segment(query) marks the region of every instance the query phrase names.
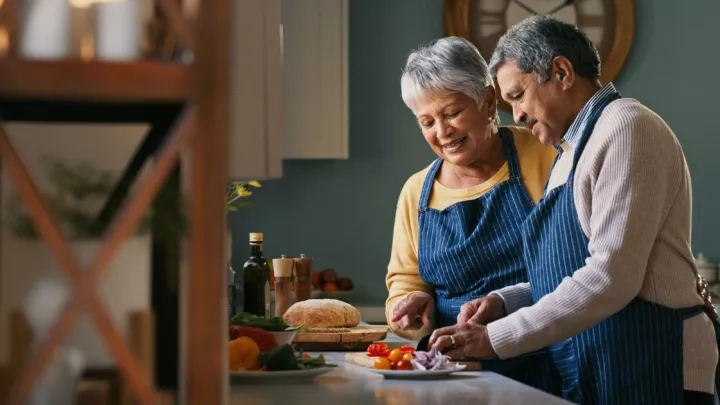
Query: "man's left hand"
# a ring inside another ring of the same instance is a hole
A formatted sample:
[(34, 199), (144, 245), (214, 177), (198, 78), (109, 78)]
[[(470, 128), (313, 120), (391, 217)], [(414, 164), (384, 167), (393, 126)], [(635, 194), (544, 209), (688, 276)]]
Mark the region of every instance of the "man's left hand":
[(470, 358), (491, 359), (497, 357), (492, 348), (486, 326), (473, 323), (467, 323), (438, 329), (433, 332), (429, 341), (429, 345), (434, 345), (438, 351), (448, 350), (445, 354), (454, 359), (464, 358)]

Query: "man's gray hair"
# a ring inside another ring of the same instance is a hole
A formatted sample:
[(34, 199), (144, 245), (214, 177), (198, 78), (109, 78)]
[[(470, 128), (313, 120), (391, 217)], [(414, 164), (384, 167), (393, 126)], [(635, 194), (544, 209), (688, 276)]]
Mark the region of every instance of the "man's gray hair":
[(489, 64), (491, 73), (495, 76), (499, 67), (507, 61), (514, 61), (521, 72), (535, 74), (540, 83), (546, 83), (551, 77), (553, 59), (558, 56), (564, 56), (571, 62), (576, 73), (583, 78), (596, 79), (600, 76), (601, 62), (596, 47), (583, 31), (574, 25), (559, 20), (551, 16), (542, 15), (528, 18), (515, 25), (501, 37), (494, 51)]
[[(411, 53), (408, 58), (401, 77), (401, 90), (403, 101), (412, 111), (416, 101), (425, 99), (430, 93), (444, 94), (461, 93), (475, 100), (479, 108), (484, 102), (485, 88), (494, 84), (486, 62), (476, 47), (465, 39), (457, 37), (447, 37), (433, 41)], [(498, 126), (499, 120), (496, 108), (494, 123)]]

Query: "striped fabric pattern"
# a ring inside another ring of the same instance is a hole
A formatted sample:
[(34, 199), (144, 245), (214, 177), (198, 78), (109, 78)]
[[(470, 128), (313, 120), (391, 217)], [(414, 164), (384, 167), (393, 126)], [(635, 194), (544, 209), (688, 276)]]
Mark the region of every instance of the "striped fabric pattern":
[(506, 151), (510, 175), (508, 180), (500, 184), (478, 199), (456, 203), (441, 211), (427, 207), (433, 183), (442, 162), (439, 158), (429, 171), (424, 183), (419, 205), (419, 234), (418, 255), (419, 271), (423, 281), (433, 286), (435, 291), (437, 312), (436, 322), (440, 327), (454, 324), (460, 308), (467, 301), (485, 296), (491, 291), (507, 286), (527, 281), (522, 252), (521, 225), (534, 206), (522, 183), (517, 155), (511, 133), (502, 127), (500, 132)]
[[(636, 298), (622, 310), (586, 331), (551, 347), (552, 358), (563, 380), (563, 397), (573, 402), (591, 405), (672, 404), (683, 404), (683, 321), (703, 311), (701, 306), (678, 310)], [(564, 278), (572, 275), (590, 255), (587, 238), (578, 219), (573, 192), (573, 177), (578, 158), (604, 107), (620, 96), (615, 91), (604, 97), (588, 118), (578, 142), (577, 153), (571, 172), (566, 183), (551, 190), (531, 214), (524, 225), (524, 248), (533, 299), (537, 302), (544, 296), (554, 291)]]
[[(419, 203), (419, 234), (418, 255), (419, 273), (424, 282), (433, 286), (436, 306), (435, 322), (438, 327), (454, 325), (462, 305), (470, 300), (486, 296), (491, 291), (528, 280), (522, 250), (522, 223), (535, 206), (522, 183), (517, 154), (511, 132), (503, 127), (499, 133), (504, 145), (508, 163), (509, 179), (498, 185), (478, 199), (459, 202), (441, 211), (428, 207), (432, 186), (443, 160), (439, 159), (432, 165), (425, 179)], [(559, 396), (560, 381), (547, 349), (509, 360), (482, 361), (484, 368)]]

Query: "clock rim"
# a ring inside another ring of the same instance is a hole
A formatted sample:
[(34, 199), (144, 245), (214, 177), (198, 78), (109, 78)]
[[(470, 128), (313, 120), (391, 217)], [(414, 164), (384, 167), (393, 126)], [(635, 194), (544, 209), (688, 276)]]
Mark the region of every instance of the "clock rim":
[[(601, 84), (606, 84), (615, 80), (622, 70), (628, 58), (633, 45), (635, 32), (635, 0), (613, 0), (613, 12), (614, 30), (610, 49), (605, 59), (601, 61), (601, 69), (600, 80)], [(469, 31), (469, 14), (470, 0), (444, 0), (444, 26), (446, 35), (461, 37), (471, 42), (479, 49), (479, 45), (474, 43), (470, 38)], [(498, 95), (498, 106), (507, 111), (512, 111), (511, 107)], [(499, 88), (496, 80), (494, 85)]]

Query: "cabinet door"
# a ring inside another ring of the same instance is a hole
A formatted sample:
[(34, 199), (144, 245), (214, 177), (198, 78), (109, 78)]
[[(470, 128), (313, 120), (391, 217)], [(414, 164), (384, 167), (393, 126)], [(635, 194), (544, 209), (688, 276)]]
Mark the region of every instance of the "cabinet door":
[[(281, 23), (281, 0), (232, 0), (232, 11), (230, 63), (230, 131), (229, 172), (230, 180), (244, 180), (277, 178), (282, 176), (282, 133), (283, 121), (282, 106)], [(212, 46), (212, 44), (199, 44), (199, 46)], [(299, 4), (307, 0), (298, 0)]]
[(348, 18), (348, 0), (282, 0), (283, 84), (283, 157), (287, 159), (345, 159), (349, 157), (348, 134), (347, 34)]

